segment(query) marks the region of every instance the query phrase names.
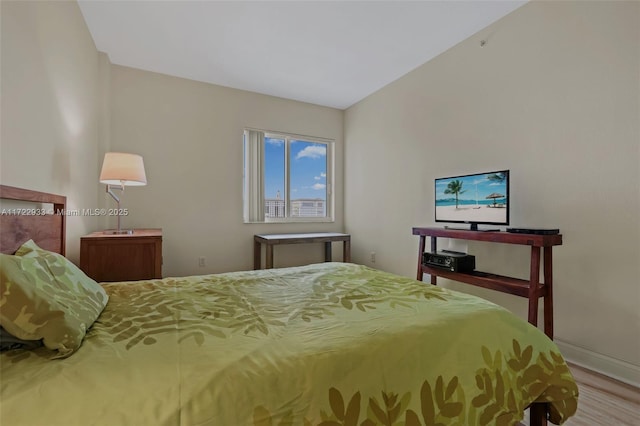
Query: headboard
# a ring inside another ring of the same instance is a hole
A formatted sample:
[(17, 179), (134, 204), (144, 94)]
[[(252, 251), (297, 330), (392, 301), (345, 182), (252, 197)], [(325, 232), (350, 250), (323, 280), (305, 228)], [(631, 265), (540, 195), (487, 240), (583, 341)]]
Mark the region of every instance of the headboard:
[[(66, 197), (58, 195), (13, 187), (0, 184), (0, 199), (21, 201), (19, 208), (3, 207), (0, 216), (0, 252), (7, 254), (13, 254), (25, 242), (32, 238), (40, 248), (65, 255)], [(34, 204), (33, 206), (23, 207), (23, 202), (53, 204), (53, 208)]]

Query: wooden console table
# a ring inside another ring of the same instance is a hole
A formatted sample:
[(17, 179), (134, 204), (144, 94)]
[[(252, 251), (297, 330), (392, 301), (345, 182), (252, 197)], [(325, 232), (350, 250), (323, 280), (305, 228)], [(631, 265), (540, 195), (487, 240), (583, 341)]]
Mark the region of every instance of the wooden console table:
[(254, 235), (254, 270), (261, 269), (261, 250), (262, 244), (266, 244), (266, 262), (265, 269), (273, 268), (273, 249), (274, 245), (289, 244), (312, 243), (324, 243), (325, 251), (325, 261), (329, 263), (332, 259), (331, 246), (332, 242), (339, 241), (343, 241), (343, 262), (350, 262), (350, 235), (341, 233), (306, 233), (302, 234), (268, 234)]
[[(562, 245), (562, 234), (550, 235), (522, 234), (503, 232), (487, 232), (464, 230), (457, 230), (438, 228), (425, 228), (413, 227), (413, 235), (420, 236), (418, 255), (417, 280), (422, 281), (423, 273), (431, 274), (431, 284), (435, 284), (438, 276), (449, 279), (506, 293), (528, 298), (529, 303), (528, 312), (528, 321), (537, 327), (538, 307), (538, 301), (540, 297), (544, 297), (544, 332), (553, 340), (553, 303), (552, 246)], [(437, 237), (511, 244), (526, 245), (531, 246), (529, 281), (500, 275), (477, 271), (469, 272), (453, 272), (447, 269), (423, 265), (422, 258), (425, 248), (425, 240), (428, 235), (431, 239), (431, 252), (437, 252)], [(541, 248), (543, 261), (542, 265), (544, 282), (540, 283)]]

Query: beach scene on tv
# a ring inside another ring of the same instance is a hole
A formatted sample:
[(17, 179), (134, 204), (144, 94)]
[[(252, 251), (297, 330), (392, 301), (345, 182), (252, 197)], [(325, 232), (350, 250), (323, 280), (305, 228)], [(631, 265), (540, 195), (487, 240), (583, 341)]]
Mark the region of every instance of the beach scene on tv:
[(508, 171), (504, 171), (440, 179), (435, 180), (436, 201), (435, 206), (435, 218), (439, 221), (455, 221), (502, 224), (507, 224)]

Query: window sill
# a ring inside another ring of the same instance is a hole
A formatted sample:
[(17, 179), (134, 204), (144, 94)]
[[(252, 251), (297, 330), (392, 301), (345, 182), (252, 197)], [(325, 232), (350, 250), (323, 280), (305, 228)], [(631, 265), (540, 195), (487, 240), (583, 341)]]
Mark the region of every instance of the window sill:
[(281, 224), (286, 223), (331, 223), (335, 222), (335, 218), (282, 218), (274, 219), (270, 218), (263, 221), (244, 221), (245, 224), (272, 224), (277, 223)]

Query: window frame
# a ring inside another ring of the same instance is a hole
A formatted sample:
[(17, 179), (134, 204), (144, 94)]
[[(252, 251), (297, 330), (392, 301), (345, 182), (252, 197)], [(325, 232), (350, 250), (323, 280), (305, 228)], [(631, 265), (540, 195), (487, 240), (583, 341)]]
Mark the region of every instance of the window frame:
[[(335, 140), (321, 137), (302, 135), (285, 132), (245, 128), (243, 137), (243, 223), (327, 223), (335, 221), (334, 203), (334, 188)], [(292, 141), (296, 141), (320, 144), (326, 146), (326, 181), (325, 217), (291, 217), (292, 209), (290, 173), (291, 164), (290, 147)], [(265, 176), (265, 138), (284, 139), (284, 183), (285, 217), (266, 217)]]

